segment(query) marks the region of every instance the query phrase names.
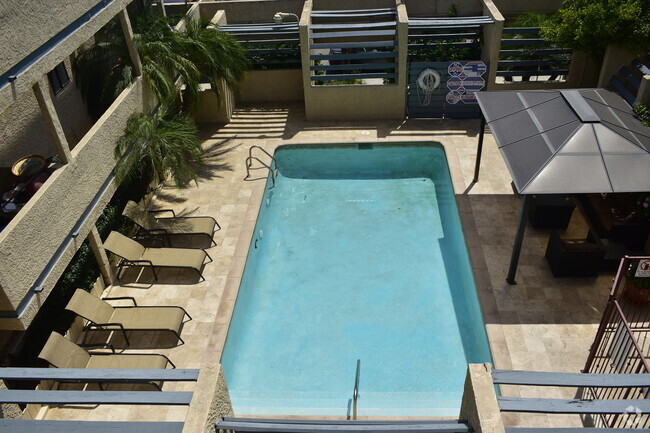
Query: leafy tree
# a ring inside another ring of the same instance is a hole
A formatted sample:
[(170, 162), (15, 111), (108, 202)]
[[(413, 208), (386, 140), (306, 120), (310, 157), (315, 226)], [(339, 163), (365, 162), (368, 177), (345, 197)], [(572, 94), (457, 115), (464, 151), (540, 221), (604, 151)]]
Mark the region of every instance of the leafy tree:
[(608, 45), (616, 45), (626, 48), (635, 53), (642, 53), (647, 51), (650, 46), (650, 1), (646, 0), (565, 0), (563, 8), (557, 11), (553, 20), (543, 26), (542, 31), (544, 37), (560, 45), (567, 46), (577, 50), (584, 51), (594, 59), (601, 62)]
[(116, 179), (119, 183), (130, 180), (136, 177), (144, 170), (151, 169), (155, 176), (162, 182), (168, 174), (178, 188), (182, 188), (188, 185), (190, 181), (197, 181), (198, 177), (197, 169), (204, 165), (204, 152), (196, 133), (197, 129), (192, 119), (183, 113), (160, 112), (156, 114), (149, 114), (141, 113), (132, 115), (129, 119), (123, 136), (118, 141), (115, 150), (115, 157), (117, 161), (115, 171)]

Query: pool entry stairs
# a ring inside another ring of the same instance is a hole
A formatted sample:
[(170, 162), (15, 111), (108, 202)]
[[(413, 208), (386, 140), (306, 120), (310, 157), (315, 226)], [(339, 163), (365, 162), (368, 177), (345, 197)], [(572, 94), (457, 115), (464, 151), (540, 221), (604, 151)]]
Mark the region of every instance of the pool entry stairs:
[(430, 420), (396, 421), (392, 420), (378, 421), (325, 420), (241, 418), (226, 418), (216, 424), (216, 431), (254, 432), (265, 433), (279, 432), (288, 433), (309, 433), (334, 431), (341, 433), (371, 432), (375, 433), (392, 432), (401, 432), (405, 431), (421, 433), (469, 433), (473, 431), (466, 421), (454, 420)]

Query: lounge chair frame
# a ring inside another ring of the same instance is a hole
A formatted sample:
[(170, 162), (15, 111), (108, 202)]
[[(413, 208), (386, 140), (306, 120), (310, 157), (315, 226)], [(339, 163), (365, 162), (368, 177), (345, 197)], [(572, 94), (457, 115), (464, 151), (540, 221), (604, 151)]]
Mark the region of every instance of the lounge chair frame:
[[(130, 344), (127, 334), (128, 329), (124, 327), (122, 323), (117, 322), (105, 323), (96, 323), (84, 316), (79, 315), (89, 322), (83, 327), (84, 337), (81, 344), (84, 344), (88, 333), (87, 331), (96, 330), (106, 331), (119, 330), (122, 334), (128, 347)], [(133, 302), (133, 305), (129, 306), (111, 306), (115, 309), (122, 308), (136, 308), (140, 309), (147, 308), (164, 308), (179, 309), (183, 311), (184, 315), (188, 317), (188, 320), (184, 320), (182, 323), (186, 323), (192, 320), (192, 318), (186, 310), (180, 306), (138, 306), (135, 298), (128, 296), (121, 297), (116, 297), (100, 298), (104, 301), (129, 300)], [(156, 328), (137, 328), (137, 332), (160, 331), (165, 331), (172, 332), (182, 344), (186, 344), (178, 331), (172, 329)], [(172, 362), (167, 358), (170, 363)]]
[[(158, 276), (156, 272), (155, 268), (173, 268), (192, 269), (198, 274), (199, 278), (199, 282), (205, 281), (205, 278), (200, 270), (194, 268), (179, 266), (170, 266), (154, 265), (152, 261), (148, 260), (129, 260), (125, 258), (120, 256), (120, 260), (117, 266), (118, 267), (117, 278), (119, 279), (124, 268), (133, 267), (143, 267), (150, 268), (154, 276), (155, 281), (158, 281)], [(207, 251), (202, 248), (197, 248), (204, 252), (209, 261), (204, 263), (203, 265), (211, 263), (213, 260)]]
[[(75, 344), (79, 347), (84, 348), (100, 347), (104, 349), (110, 349), (112, 353), (97, 352), (86, 350), (91, 357), (98, 356), (109, 356), (117, 354), (117, 353), (113, 345), (109, 343), (83, 343), (81, 344)], [(153, 355), (159, 356), (165, 359), (168, 365), (171, 365), (172, 369), (176, 369), (176, 365), (172, 362), (170, 358), (163, 354), (157, 353), (120, 353), (119, 356), (130, 356)], [(85, 379), (73, 380), (60, 380), (56, 380), (56, 387), (53, 389), (58, 389), (58, 384), (63, 383), (96, 383), (101, 390), (104, 391), (103, 382), (97, 381), (96, 382)], [(162, 391), (162, 382), (158, 383), (158, 381), (143, 381), (139, 382), (133, 382), (136, 383), (145, 384), (154, 386), (158, 391)], [(60, 368), (53, 364), (48, 360), (46, 360), (51, 367)]]
[(168, 212), (172, 214), (172, 217), (156, 218), (159, 219), (172, 219), (170, 218), (179, 219), (197, 219), (210, 218), (215, 224), (215, 228), (210, 235), (210, 233), (178, 233), (167, 230), (163, 228), (155, 229), (147, 229), (139, 224), (137, 221), (132, 220), (137, 227), (135, 237), (140, 239), (145, 238), (156, 237), (156, 235), (162, 235), (166, 239), (168, 247), (171, 247), (171, 236), (186, 235), (192, 236), (203, 235), (210, 237), (211, 247), (217, 246), (214, 236), (214, 232), (221, 230), (221, 227), (215, 218), (208, 216), (187, 216), (177, 217), (173, 209), (159, 209), (157, 210), (144, 210), (144, 212), (153, 213), (163, 213)]

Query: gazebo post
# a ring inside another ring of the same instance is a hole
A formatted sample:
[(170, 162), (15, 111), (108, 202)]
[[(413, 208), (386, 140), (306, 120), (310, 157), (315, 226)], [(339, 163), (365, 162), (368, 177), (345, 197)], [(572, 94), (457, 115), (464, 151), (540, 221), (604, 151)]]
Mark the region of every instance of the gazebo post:
[(481, 118), (479, 134), (477, 154), (475, 166), (475, 170), (473, 182), (478, 182), (479, 178), (480, 163), (481, 159), (484, 136), (484, 132), (486, 123), (485, 117), (481, 111)]
[(527, 194), (523, 196), (523, 200), (514, 244), (509, 269), (506, 281), (512, 285), (516, 284), (515, 277), (516, 272), (523, 242), (525, 229), (531, 201), (530, 196)]

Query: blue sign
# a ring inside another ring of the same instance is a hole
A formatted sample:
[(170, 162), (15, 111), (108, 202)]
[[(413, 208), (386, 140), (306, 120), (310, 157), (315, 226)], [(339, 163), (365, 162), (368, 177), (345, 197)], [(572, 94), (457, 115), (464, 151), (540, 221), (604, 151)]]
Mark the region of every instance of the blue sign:
[(447, 87), (451, 90), (456, 90), (460, 88), (463, 84), (463, 82), (460, 78), (456, 77), (451, 77), (447, 82)]
[(463, 87), (468, 91), (478, 91), (484, 88), (485, 84), (484, 78), (480, 77), (467, 77), (462, 83)]
[(464, 68), (461, 62), (452, 62), (448, 67), (448, 73), (453, 76), (457, 76), (459, 75), (463, 72)]
[(462, 96), (458, 91), (452, 90), (446, 95), (446, 99), (447, 103), (452, 104), (456, 104), (461, 100)]
[(468, 77), (479, 77), (483, 75), (487, 71), (487, 67), (485, 63), (481, 61), (470, 61), (465, 64), (463, 71), (464, 75)]

